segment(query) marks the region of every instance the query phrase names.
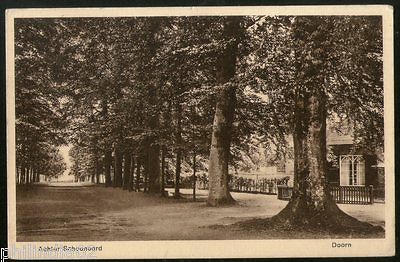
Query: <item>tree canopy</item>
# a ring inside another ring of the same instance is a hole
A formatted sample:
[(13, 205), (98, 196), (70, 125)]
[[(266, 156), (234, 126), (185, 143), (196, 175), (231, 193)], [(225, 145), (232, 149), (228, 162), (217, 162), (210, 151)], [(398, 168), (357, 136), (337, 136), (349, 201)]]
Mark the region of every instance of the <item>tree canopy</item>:
[[(56, 149), (61, 145), (71, 144), (72, 172), (75, 176), (106, 174), (106, 185), (122, 186), (126, 174), (132, 175), (134, 166), (138, 167), (136, 172), (150, 192), (159, 192), (165, 173), (174, 167), (178, 181), (182, 166), (192, 166), (192, 155), (196, 156), (202, 170), (209, 171), (214, 146), (221, 146), (221, 153), (214, 156), (227, 160), (225, 166), (216, 172), (218, 177), (232, 169), (257, 168), (262, 161), (276, 162), (280, 159), (296, 157), (289, 141), (300, 124), (307, 130), (309, 115), (297, 116), (299, 98), (317, 93), (324, 103), (324, 119), (336, 123), (339, 130), (341, 121), (348, 121), (352, 127), (355, 146), (373, 150), (383, 146), (383, 117), (382, 26), (381, 17), (367, 16), (246, 16), (239, 17), (126, 17), (17, 19), (15, 28), (17, 164), (21, 169), (33, 168), (44, 174), (59, 173), (63, 165)], [(47, 170), (50, 162), (53, 167), (54, 171)], [(259, 152), (267, 152), (267, 156), (261, 156)]]

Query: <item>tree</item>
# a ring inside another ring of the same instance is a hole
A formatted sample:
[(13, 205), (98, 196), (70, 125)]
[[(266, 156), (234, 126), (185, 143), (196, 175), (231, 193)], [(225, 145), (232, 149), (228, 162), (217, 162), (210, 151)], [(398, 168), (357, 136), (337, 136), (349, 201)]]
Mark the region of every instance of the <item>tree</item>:
[[(292, 92), (281, 92), (281, 96), (287, 104), (292, 105), (292, 114), (287, 115), (293, 119), (284, 122), (291, 123), (294, 145), (295, 173), (293, 194), (289, 203), (279, 214), (272, 218), (271, 222), (286, 227), (302, 227), (321, 228), (334, 231), (351, 229), (372, 229), (371, 225), (359, 221), (340, 210), (330, 195), (327, 177), (326, 118), (333, 113), (346, 114), (347, 118), (351, 118), (360, 112), (379, 122), (382, 116), (379, 112), (383, 108), (381, 103), (383, 86), (382, 81), (382, 72), (381, 21), (374, 17), (294, 17), (286, 29), (293, 45), (284, 43), (292, 48), (291, 55), (287, 56), (290, 60), (280, 64), (280, 68), (285, 75), (292, 76), (291, 81), (281, 81), (283, 87), (288, 88), (287, 83), (292, 83)], [(368, 127), (368, 121), (365, 126), (361, 121), (354, 119), (359, 125), (354, 127), (358, 130)], [(350, 110), (357, 113), (353, 115), (349, 114)], [(367, 31), (376, 33), (368, 34)], [(378, 131), (369, 129), (370, 132)], [(365, 93), (371, 94), (366, 97)]]
[(225, 47), (218, 58), (216, 77), (220, 89), (217, 95), (216, 109), (215, 112), (211, 145), (209, 163), (209, 193), (207, 201), (207, 205), (215, 206), (229, 204), (234, 201), (229, 192), (228, 182), (228, 164), (230, 156), (230, 148), (235, 107), (235, 88), (230, 81), (235, 76), (236, 68), (237, 51), (240, 33), (240, 18), (236, 17), (227, 17), (223, 24), (224, 30), (223, 34), (227, 42)]
[[(50, 177), (53, 171), (58, 174), (63, 162), (56, 155), (55, 148), (65, 143), (63, 136), (66, 124), (62, 110), (62, 104), (60, 100), (62, 96), (62, 84), (55, 80), (58, 73), (56, 65), (58, 60), (63, 58), (64, 50), (57, 40), (56, 33), (60, 28), (48, 26), (43, 19), (38, 19), (34, 24), (30, 18), (16, 21), (16, 35), (15, 48), (16, 56), (15, 60), (16, 70), (16, 146), (17, 168), (20, 172), (20, 176), (24, 182), (37, 182), (40, 173)], [(45, 170), (46, 166), (52, 169)], [(51, 44), (46, 45), (47, 41)]]

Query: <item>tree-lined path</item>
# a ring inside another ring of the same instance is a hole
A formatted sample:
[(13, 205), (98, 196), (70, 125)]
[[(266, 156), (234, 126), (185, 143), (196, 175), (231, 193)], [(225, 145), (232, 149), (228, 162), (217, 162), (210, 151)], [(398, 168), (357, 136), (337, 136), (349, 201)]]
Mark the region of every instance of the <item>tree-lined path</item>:
[[(257, 225), (264, 230), (277, 228), (283, 232), (288, 229), (308, 230), (315, 229), (328, 235), (344, 232), (381, 234), (384, 229), (356, 219), (342, 211), (330, 196), (327, 175), (327, 121), (336, 120), (336, 130), (344, 123), (351, 124), (354, 150), (361, 147), (372, 151), (383, 147), (382, 17), (369, 16), (277, 16), (249, 16), (205, 17), (151, 17), (53, 18), (17, 19), (15, 23), (16, 107), (17, 160), (16, 181), (28, 189), (25, 193), (40, 198), (49, 194), (60, 197), (60, 206), (44, 210), (50, 216), (64, 205), (74, 205), (69, 198), (75, 199), (76, 211), (68, 213), (73, 223), (91, 223), (94, 216), (98, 227), (102, 227), (95, 211), (105, 206), (111, 210), (125, 203), (128, 211), (138, 202), (137, 213), (148, 212), (155, 217), (169, 217), (179, 210), (168, 211), (167, 206), (179, 203), (183, 208), (196, 206), (200, 210), (212, 210), (216, 224), (227, 209), (240, 211), (240, 196), (231, 194), (228, 184), (231, 174), (239, 170), (255, 170), (265, 163), (276, 164), (287, 159), (294, 159), (294, 186), (291, 201), (274, 217), (267, 216), (267, 206), (259, 206), (266, 219)], [(98, 185), (104, 176), (104, 188), (96, 187), (69, 189), (40, 187), (29, 189), (42, 178), (57, 177), (67, 169), (58, 148), (71, 144), (71, 161), (70, 174), (76, 181), (88, 179)], [(207, 196), (201, 204), (186, 202), (180, 184), (184, 173), (196, 178), (196, 172), (206, 173), (209, 181)], [(23, 229), (27, 225), (37, 225), (43, 222), (24, 215), (30, 208), (28, 202), (20, 202), (21, 234), (35, 228)], [(154, 201), (166, 206), (165, 214), (157, 216), (149, 207)], [(173, 181), (175, 201), (167, 198), (166, 185)], [(113, 222), (124, 230), (135, 230), (136, 224), (125, 224), (118, 220)], [(84, 207), (96, 199), (98, 207), (85, 211)], [(267, 153), (260, 156), (260, 147)], [(56, 217), (48, 223), (58, 223)]]

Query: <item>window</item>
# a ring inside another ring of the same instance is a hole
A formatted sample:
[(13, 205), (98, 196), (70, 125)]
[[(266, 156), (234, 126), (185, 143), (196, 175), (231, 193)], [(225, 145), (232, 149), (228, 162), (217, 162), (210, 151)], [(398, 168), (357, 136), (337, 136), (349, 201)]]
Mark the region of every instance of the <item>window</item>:
[(340, 185), (364, 185), (365, 183), (365, 163), (363, 157), (360, 155), (341, 155), (339, 160), (340, 162)]

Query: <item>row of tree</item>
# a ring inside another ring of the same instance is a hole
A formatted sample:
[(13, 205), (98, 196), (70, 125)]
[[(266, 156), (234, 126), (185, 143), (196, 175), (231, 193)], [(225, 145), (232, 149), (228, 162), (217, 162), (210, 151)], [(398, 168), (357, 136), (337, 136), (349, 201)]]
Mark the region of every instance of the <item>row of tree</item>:
[[(30, 124), (17, 127), (18, 146), (25, 149), (27, 145), (40, 143), (42, 138), (56, 147), (65, 136), (74, 146), (71, 155), (74, 162), (72, 172), (78, 176), (90, 173), (95, 177), (104, 172), (106, 186), (132, 188), (135, 166), (137, 179), (142, 172), (148, 192), (164, 194), (165, 169), (171, 166), (175, 167), (175, 181), (179, 181), (182, 163), (190, 163), (195, 174), (197, 165), (205, 159), (209, 178), (208, 204), (214, 206), (233, 203), (228, 186), (229, 167), (245, 168), (254, 153), (260, 145), (274, 151), (278, 158), (284, 157), (288, 139), (292, 137), (294, 146), (295, 174), (293, 197), (289, 204), (277, 217), (288, 223), (311, 223), (316, 220), (336, 225), (353, 220), (346, 219), (330, 197), (326, 177), (326, 121), (332, 116), (352, 121), (356, 145), (373, 148), (382, 146), (383, 114), (382, 53), (382, 22), (380, 17), (331, 17), (325, 16), (289, 17), (248, 16), (244, 17), (148, 17), (49, 19), (25, 19), (16, 21), (16, 68), (17, 106), (23, 107), (30, 103), (28, 112), (17, 111), (17, 119), (25, 119)], [(33, 97), (23, 96), (25, 89), (43, 93), (43, 103)], [(26, 151), (20, 150), (22, 164), (36, 149), (31, 147)], [(31, 136), (31, 129), (35, 129), (41, 138)], [(177, 197), (180, 183), (175, 183)], [(43, 112), (29, 109), (39, 107)]]
[(18, 20), (18, 26), (15, 33), (15, 86), (16, 90), (15, 94), (16, 126), (16, 181), (20, 184), (29, 184), (35, 182), (39, 182), (40, 175), (46, 175), (46, 177), (54, 177), (62, 174), (66, 170), (66, 165), (59, 151), (58, 147), (67, 142), (62, 133), (66, 123), (63, 120), (60, 104), (60, 100), (62, 96), (61, 90), (57, 88), (57, 82), (52, 68), (56, 65), (56, 60), (58, 52), (54, 49), (48, 49), (47, 42), (50, 36), (57, 33), (51, 26), (41, 22), (40, 26)]

